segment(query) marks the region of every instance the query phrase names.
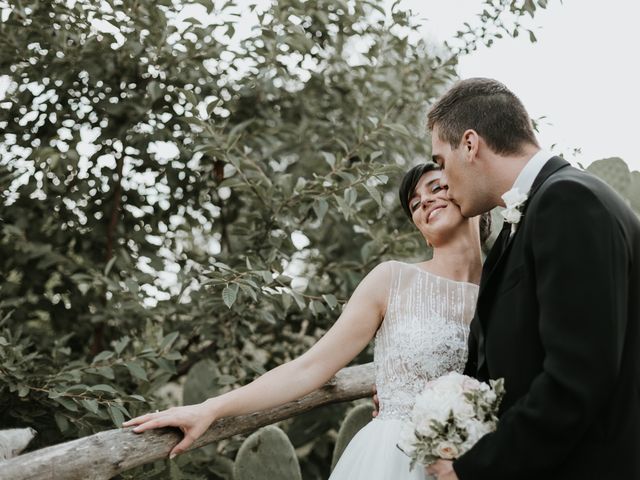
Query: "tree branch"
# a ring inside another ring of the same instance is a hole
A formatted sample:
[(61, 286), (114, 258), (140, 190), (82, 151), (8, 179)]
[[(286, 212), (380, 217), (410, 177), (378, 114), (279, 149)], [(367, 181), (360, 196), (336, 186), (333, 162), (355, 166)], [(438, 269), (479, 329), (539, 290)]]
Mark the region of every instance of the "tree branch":
[[(132, 428), (111, 430), (28, 453), (0, 463), (0, 480), (50, 480), (63, 478), (67, 480), (106, 480), (126, 470), (167, 457), (171, 449), (182, 437), (176, 429), (166, 429), (149, 431), (139, 435), (132, 432)], [(371, 396), (374, 382), (374, 371), (373, 364), (344, 368), (326, 385), (300, 399), (275, 408), (248, 415), (225, 418), (216, 422), (191, 448), (196, 448), (234, 435), (249, 433), (259, 428), (306, 412), (323, 405)]]

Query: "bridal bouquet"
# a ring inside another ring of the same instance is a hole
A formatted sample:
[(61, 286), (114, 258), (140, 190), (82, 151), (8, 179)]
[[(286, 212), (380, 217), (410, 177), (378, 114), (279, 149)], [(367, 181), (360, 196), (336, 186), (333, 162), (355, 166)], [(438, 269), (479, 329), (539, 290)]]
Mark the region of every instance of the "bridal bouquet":
[(504, 379), (490, 380), (490, 386), (467, 376), (452, 372), (428, 383), (423, 391), (418, 397), (411, 413), (411, 418), (403, 428), (398, 448), (411, 458), (411, 470), (417, 462), (425, 466), (433, 463), (440, 458), (451, 460), (457, 458), (467, 451), (483, 436), (496, 429), (498, 408), (504, 394)]

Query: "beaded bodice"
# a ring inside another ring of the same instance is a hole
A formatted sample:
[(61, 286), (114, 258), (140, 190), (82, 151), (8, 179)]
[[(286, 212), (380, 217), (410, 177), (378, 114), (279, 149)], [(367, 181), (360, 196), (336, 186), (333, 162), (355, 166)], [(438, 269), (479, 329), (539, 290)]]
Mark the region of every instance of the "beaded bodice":
[(405, 419), (410, 413), (417, 395), (421, 392), (426, 382), (451, 371), (462, 371), (466, 362), (469, 325), (474, 313), (479, 288), (474, 284), (452, 280), (432, 274), (416, 265), (390, 261), (391, 283), (385, 317), (375, 337), (374, 359), (377, 391), (380, 404), (379, 419), (397, 418)]

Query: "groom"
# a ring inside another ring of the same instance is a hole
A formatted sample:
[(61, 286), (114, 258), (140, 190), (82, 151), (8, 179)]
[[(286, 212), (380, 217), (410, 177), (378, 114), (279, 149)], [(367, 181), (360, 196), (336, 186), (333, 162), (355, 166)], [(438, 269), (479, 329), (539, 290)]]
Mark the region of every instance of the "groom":
[(433, 158), (443, 169), (440, 185), (448, 187), (448, 194), (466, 217), (474, 216), (505, 205), (507, 221), (484, 265), (477, 308), (471, 327), (466, 374), (485, 381), (504, 377), (506, 390), (497, 430), (485, 436), (469, 451), (454, 462), (440, 460), (428, 470), (442, 480), (558, 479), (579, 480), (640, 479), (640, 221), (617, 194), (596, 178), (541, 150), (535, 137), (528, 114), (517, 97), (502, 84), (492, 79), (476, 78), (460, 81), (435, 104), (428, 116)]

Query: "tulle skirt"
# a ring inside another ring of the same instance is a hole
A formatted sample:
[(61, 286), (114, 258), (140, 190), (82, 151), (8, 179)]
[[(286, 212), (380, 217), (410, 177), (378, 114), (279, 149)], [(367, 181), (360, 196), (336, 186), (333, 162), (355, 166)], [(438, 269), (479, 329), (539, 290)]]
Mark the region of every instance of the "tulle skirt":
[(434, 478), (426, 474), (424, 467), (417, 463), (412, 471), (410, 471), (410, 459), (396, 447), (398, 442), (403, 421), (395, 419), (374, 419), (358, 432), (351, 441), (343, 453), (330, 476), (330, 480), (430, 480)]

